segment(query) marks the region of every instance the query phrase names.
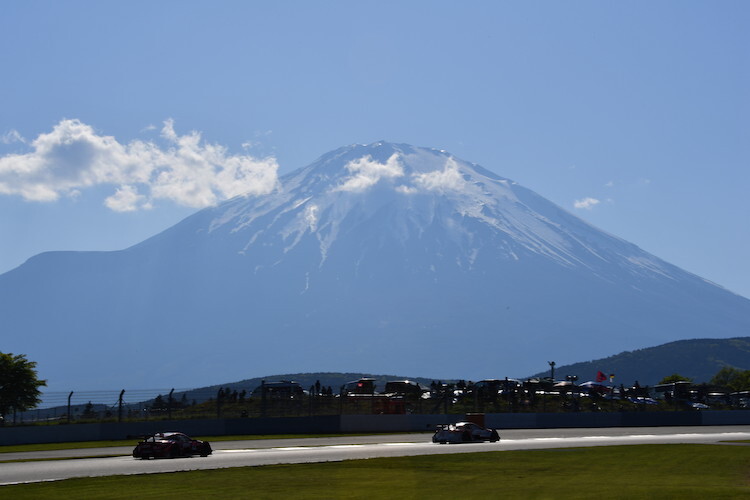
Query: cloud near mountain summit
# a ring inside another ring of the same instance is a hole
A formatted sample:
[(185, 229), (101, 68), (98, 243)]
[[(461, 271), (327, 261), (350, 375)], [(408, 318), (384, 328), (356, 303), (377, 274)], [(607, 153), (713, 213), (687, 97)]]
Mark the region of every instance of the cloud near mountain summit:
[(164, 121), (160, 136), (165, 145), (149, 141), (135, 140), (127, 144), (120, 143), (112, 136), (99, 135), (92, 127), (75, 119), (63, 119), (49, 133), (41, 134), (32, 141), (26, 141), (15, 131), (6, 137), (15, 137), (14, 142), (28, 145), (30, 151), (20, 154), (11, 154), (0, 157), (0, 194), (20, 196), (29, 201), (47, 202), (56, 200), (63, 196), (76, 196), (84, 189), (104, 185), (114, 186), (114, 192), (103, 203), (113, 211), (131, 211), (151, 208), (155, 200), (163, 199), (187, 206), (199, 208), (209, 206), (238, 195), (270, 193), (276, 186), (278, 165), (274, 157), (258, 158), (247, 155), (230, 155), (224, 146), (203, 142), (199, 132), (177, 135), (172, 119)]
[(474, 192), (478, 195), (482, 194), (480, 190), (464, 179), (455, 160), (447, 157), (442, 169), (438, 169), (406, 175), (399, 154), (395, 153), (384, 163), (380, 163), (368, 155), (351, 161), (344, 167), (350, 173), (334, 191), (362, 192), (373, 186), (382, 180), (394, 181), (396, 191), (405, 194), (430, 191), (442, 193), (453, 191), (462, 192)]

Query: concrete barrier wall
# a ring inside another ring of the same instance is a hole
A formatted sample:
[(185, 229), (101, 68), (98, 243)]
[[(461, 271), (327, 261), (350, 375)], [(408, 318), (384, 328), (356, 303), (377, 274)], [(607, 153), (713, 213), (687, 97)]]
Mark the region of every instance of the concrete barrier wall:
[(340, 433), (340, 415), (328, 416), (276, 418), (183, 420), (171, 421), (153, 421), (117, 423), (100, 423), (38, 426), (0, 427), (0, 445), (112, 440), (133, 439), (135, 443), (139, 436), (165, 431), (179, 431), (194, 436), (284, 434)]
[[(308, 417), (220, 419), (136, 422), (7, 427), (0, 427), (0, 445), (132, 439), (159, 431), (178, 430), (194, 436), (280, 434), (324, 434), (378, 432), (426, 432), (434, 430), (437, 425), (466, 420), (465, 415), (421, 414), (402, 415), (337, 415)], [(486, 427), (502, 429), (546, 428), (571, 428), (666, 426), (735, 425), (750, 425), (750, 411), (686, 411), (682, 412), (517, 413), (485, 414), (484, 418)]]
[(345, 415), (341, 416), (340, 428), (342, 433), (381, 432), (423, 432), (434, 431), (437, 425), (456, 422), (464, 419), (464, 415), (449, 415), (437, 414), (433, 415), (415, 414), (410, 414), (406, 415)]
[(629, 412), (573, 413), (515, 413), (489, 414), (485, 416), (486, 427), (505, 429), (542, 428), (635, 427), (682, 426), (717, 425), (750, 425), (750, 411), (681, 411), (679, 412)]
[(750, 425), (750, 410), (744, 410), (742, 411), (719, 411), (701, 412), (702, 420), (702, 425)]
[[(303, 434), (335, 434), (340, 432), (340, 415), (331, 415), (329, 416), (295, 417), (269, 418), (242, 418), (225, 420), (225, 431), (223, 435)], [(199, 435), (213, 435), (207, 432)]]
[[(571, 428), (676, 426), (725, 425), (750, 425), (750, 411), (686, 411), (682, 412), (659, 412), (543, 413), (505, 413), (484, 415), (485, 426), (500, 429)], [(466, 420), (466, 415), (346, 415), (341, 417), (341, 432), (421, 432), (434, 430), (437, 425)]]

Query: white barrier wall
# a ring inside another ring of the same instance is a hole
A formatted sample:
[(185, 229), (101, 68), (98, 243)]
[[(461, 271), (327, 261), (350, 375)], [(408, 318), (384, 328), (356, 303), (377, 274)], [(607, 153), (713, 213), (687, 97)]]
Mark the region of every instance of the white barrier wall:
[[(138, 436), (161, 431), (178, 430), (194, 436), (284, 434), (314, 434), (402, 432), (430, 432), (438, 425), (467, 419), (466, 415), (420, 414), (401, 415), (337, 415), (309, 417), (222, 419), (136, 422), (128, 423), (64, 424), (32, 426), (0, 427), (0, 445), (132, 439), (136, 441)], [(577, 427), (581, 428), (618, 427), (729, 425), (750, 425), (750, 411), (736, 410), (730, 411), (629, 412), (575, 413), (507, 413), (484, 415), (485, 426), (493, 428), (504, 429)]]

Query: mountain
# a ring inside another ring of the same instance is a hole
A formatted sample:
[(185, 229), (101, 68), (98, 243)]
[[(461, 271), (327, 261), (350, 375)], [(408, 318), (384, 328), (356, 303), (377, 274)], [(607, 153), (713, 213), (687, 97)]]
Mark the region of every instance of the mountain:
[[(724, 339), (696, 339), (676, 341), (653, 347), (624, 352), (606, 358), (556, 367), (556, 379), (563, 379), (567, 375), (577, 375), (579, 383), (594, 379), (598, 371), (608, 374), (615, 374), (615, 383), (631, 387), (636, 380), (642, 385), (654, 385), (666, 377), (676, 373), (692, 379), (696, 383), (708, 382), (722, 368), (727, 366), (742, 370), (750, 370), (750, 337)], [(551, 375), (548, 370), (537, 374), (532, 377), (542, 377)]]
[(163, 232), (128, 249), (111, 252), (51, 252), (38, 255), (0, 277), (0, 327), (4, 333), (2, 350), (27, 354), (54, 390), (130, 387), (199, 386), (271, 373), (318, 372), (421, 373), (424, 377), (474, 379), (518, 376), (545, 368), (552, 358), (561, 364), (681, 339), (738, 337), (750, 332), (750, 301), (646, 253), (634, 245), (599, 230), (524, 187), (444, 151), (380, 142), (341, 148), (280, 179), (271, 195), (239, 197), (198, 212)]

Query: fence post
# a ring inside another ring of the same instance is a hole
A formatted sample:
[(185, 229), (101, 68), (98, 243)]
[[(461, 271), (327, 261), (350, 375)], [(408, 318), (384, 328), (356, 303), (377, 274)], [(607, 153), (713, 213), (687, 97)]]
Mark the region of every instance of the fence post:
[(123, 396), (125, 391), (126, 390), (122, 389), (119, 395), (118, 402), (118, 423), (122, 421), (122, 416)]
[(168, 399), (168, 407), (167, 405), (168, 413), (168, 419), (171, 420), (172, 418), (172, 410), (173, 396), (174, 388), (172, 388), (169, 394)]
[(265, 380), (262, 380), (261, 385), (261, 417), (266, 417), (266, 413), (267, 409), (266, 407), (267, 401), (267, 392)]
[(72, 396), (75, 392), (71, 391), (68, 396), (67, 403), (67, 422), (70, 423), (71, 419), (71, 400)]
[(220, 388), (217, 393), (216, 406), (217, 419), (222, 417), (221, 416), (221, 410), (222, 400), (224, 395), (224, 391)]

